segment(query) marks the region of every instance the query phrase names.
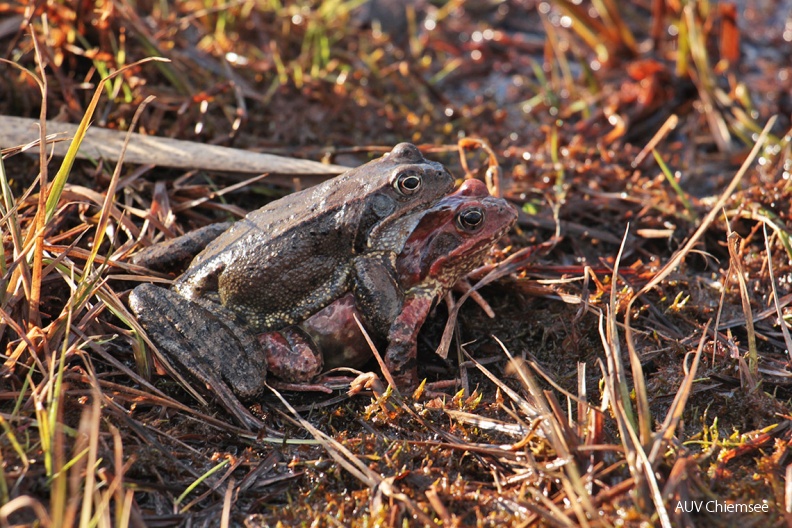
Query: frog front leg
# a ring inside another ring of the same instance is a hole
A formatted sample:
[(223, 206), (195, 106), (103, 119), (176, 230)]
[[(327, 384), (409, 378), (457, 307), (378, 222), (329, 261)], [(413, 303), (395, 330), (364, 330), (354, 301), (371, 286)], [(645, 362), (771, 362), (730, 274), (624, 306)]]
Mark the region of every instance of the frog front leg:
[(255, 335), (239, 325), (235, 325), (231, 319), (223, 321), (208, 309), (179, 295), (174, 291), (148, 284), (141, 284), (130, 293), (129, 304), (143, 327), (169, 362), (184, 370), (218, 396), (221, 404), (243, 425), (252, 429), (260, 428), (262, 424), (241, 404), (234, 394), (248, 399), (260, 394), (266, 378), (266, 362)]
[(401, 312), (394, 320), (388, 332), (388, 344), (384, 359), (385, 366), (391, 374), (397, 387), (403, 389), (407, 389), (415, 387), (418, 381), (417, 368), (417, 340), (419, 332), (433, 305), (433, 296), (418, 294), (411, 292), (404, 301)]
[(401, 286), (395, 275), (395, 255), (391, 252), (376, 252), (363, 257), (357, 258), (354, 263), (353, 292), (357, 309), (364, 319), (365, 327), (371, 331), (377, 336), (382, 337), (387, 335), (390, 327), (401, 311), (404, 300), (404, 294)]

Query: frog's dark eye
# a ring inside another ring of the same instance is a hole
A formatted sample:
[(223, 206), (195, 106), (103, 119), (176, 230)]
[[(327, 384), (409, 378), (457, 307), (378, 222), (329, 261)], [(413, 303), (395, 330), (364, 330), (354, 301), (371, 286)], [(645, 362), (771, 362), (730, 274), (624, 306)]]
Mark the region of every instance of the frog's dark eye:
[(408, 196), (414, 194), (420, 190), (422, 183), (422, 177), (415, 171), (409, 170), (401, 172), (397, 175), (394, 181), (394, 187), (401, 195)]
[(457, 221), (460, 227), (468, 231), (473, 231), (480, 227), (484, 221), (484, 213), (482, 209), (478, 207), (471, 207), (462, 211), (457, 217)]

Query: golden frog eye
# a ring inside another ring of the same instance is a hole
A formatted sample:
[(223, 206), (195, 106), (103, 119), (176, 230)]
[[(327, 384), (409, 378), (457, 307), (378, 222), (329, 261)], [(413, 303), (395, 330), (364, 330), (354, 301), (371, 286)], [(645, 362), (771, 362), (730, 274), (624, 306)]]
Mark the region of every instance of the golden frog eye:
[(468, 231), (472, 231), (480, 227), (484, 221), (484, 213), (482, 209), (478, 207), (469, 207), (460, 212), (457, 217), (457, 221), (460, 227)]
[(413, 170), (406, 170), (399, 173), (396, 177), (393, 184), (396, 190), (402, 195), (407, 196), (415, 194), (420, 190), (422, 183), (422, 179), (420, 174)]

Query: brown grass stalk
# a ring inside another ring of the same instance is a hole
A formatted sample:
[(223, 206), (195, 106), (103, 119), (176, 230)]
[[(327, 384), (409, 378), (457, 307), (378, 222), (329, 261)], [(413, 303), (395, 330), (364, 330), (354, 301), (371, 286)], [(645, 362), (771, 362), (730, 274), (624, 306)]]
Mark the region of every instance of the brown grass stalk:
[[(693, 363), (686, 371), (685, 376), (666, 415), (664, 422), (660, 427), (651, 447), (648, 460), (652, 467), (656, 468), (658, 464), (663, 451), (671, 441), (681, 420), (695, 380), (704, 346), (706, 342), (710, 321), (702, 331), (702, 336), (693, 357)], [(684, 358), (687, 361), (688, 354)]]
[[(757, 379), (758, 371), (758, 354), (756, 344), (756, 335), (753, 318), (753, 311), (751, 307), (750, 297), (745, 276), (745, 270), (742, 264), (742, 238), (736, 233), (731, 232), (728, 237), (728, 247), (730, 258), (730, 269), (733, 270), (738, 282), (741, 299), (741, 306), (744, 314), (746, 330), (748, 342), (748, 364), (749, 374), (746, 378), (749, 382), (749, 388), (752, 392), (756, 387), (753, 381)], [(726, 287), (726, 280), (723, 287)]]
[(787, 348), (786, 351), (788, 357), (792, 356), (792, 341), (786, 320), (784, 318), (781, 307), (775, 278), (770, 241), (767, 235), (767, 223), (763, 221), (763, 230), (768, 268), (768, 272), (773, 300), (774, 305), (778, 319), (779, 325)]
[(28, 323), (34, 326), (41, 327), (39, 308), (41, 293), (42, 265), (43, 253), (45, 218), (45, 208), (48, 185), (46, 151), (44, 147), (46, 135), (47, 95), (47, 77), (37, 36), (32, 25), (29, 30), (34, 49), (40, 76), (39, 85), (41, 92), (41, 102), (39, 127), (41, 144), (39, 150), (39, 188), (38, 207), (34, 222), (35, 244), (31, 274), (30, 294), (28, 298)]

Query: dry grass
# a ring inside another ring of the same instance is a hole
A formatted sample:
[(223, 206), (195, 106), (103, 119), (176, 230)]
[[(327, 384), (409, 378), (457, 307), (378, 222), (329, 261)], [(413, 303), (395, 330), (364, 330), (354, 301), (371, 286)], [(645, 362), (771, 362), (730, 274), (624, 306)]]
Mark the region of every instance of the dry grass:
[[(792, 69), (781, 1), (738, 14), (729, 4), (652, 2), (468, 3), (453, 1), (371, 19), (361, 2), (100, 3), (75, 11), (72, 3), (0, 6), (10, 23), (1, 25), (0, 114), (41, 118), (41, 141), (23, 154), (6, 144), (0, 170), (3, 287), (0, 291), (0, 526), (336, 525), (769, 526), (792, 522), (789, 332), (792, 144), (789, 97)], [(260, 432), (243, 430), (174, 372), (167, 375), (125, 305), (127, 292), (140, 280), (168, 281), (127, 262), (138, 249), (213, 221), (237, 217), (286, 191), (257, 177), (242, 185), (230, 175), (76, 159), (76, 149), (88, 125), (356, 165), (400, 140), (414, 140), (457, 172), (484, 178), (523, 210), (519, 225), (472, 280), (494, 313), (492, 320), (472, 303), (454, 305), (446, 332), (443, 308), (422, 332), (422, 373), (434, 380), (459, 376), (462, 383), (447, 394), (380, 391), (353, 399), (273, 392), (249, 407), (266, 425)], [(45, 117), (81, 124), (66, 157), (49, 159)], [(709, 500), (738, 505), (767, 504), (767, 513), (699, 514), (678, 505)], [(439, 344), (452, 361), (434, 357)]]

